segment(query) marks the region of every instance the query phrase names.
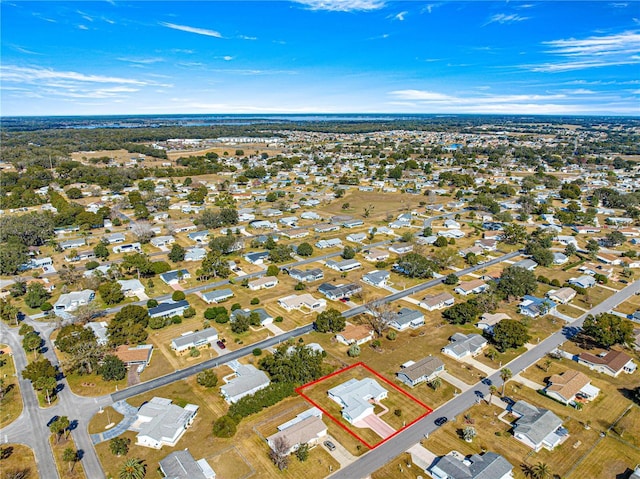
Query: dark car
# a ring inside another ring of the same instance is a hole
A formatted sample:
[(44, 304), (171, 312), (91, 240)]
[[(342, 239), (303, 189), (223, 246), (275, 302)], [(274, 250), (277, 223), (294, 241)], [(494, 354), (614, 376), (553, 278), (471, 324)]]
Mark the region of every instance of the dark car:
[(332, 451), (336, 449), (336, 446), (330, 441), (324, 441), (324, 446), (330, 451)]
[(446, 417), (438, 417), (434, 422), (436, 426), (442, 426), (448, 422), (448, 418)]
[(226, 349), (226, 346), (224, 342), (220, 340), (219, 339), (216, 343), (219, 348), (222, 349)]

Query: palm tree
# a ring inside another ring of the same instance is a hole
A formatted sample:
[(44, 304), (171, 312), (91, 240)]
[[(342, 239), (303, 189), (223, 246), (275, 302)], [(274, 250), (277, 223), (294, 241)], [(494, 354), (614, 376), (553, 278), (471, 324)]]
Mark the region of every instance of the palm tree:
[(477, 434), (475, 428), (471, 426), (467, 426), (463, 431), (463, 437), (466, 442), (472, 442), (474, 438), (475, 438)]
[(551, 367), (552, 361), (550, 359), (546, 359), (543, 364), (543, 368), (545, 372), (548, 372), (550, 365)]
[(142, 460), (138, 458), (131, 458), (124, 463), (120, 469), (119, 474), (119, 479), (143, 479), (146, 474), (146, 466)]
[(429, 386), (435, 391), (441, 387), (442, 385), (442, 380), (440, 377), (436, 377), (429, 382)]
[(505, 393), (505, 389), (506, 383), (512, 376), (512, 372), (511, 370), (507, 368), (503, 368), (500, 372), (500, 376), (503, 382), (502, 389), (502, 395), (506, 394)]
[(491, 385), (489, 388), (489, 392), (490, 396), (488, 403), (489, 404), (491, 404), (493, 395), (494, 395), (497, 393), (498, 389), (495, 385)]
[(531, 468), (531, 475), (533, 479), (546, 479), (551, 478), (551, 474), (549, 466), (545, 463), (539, 462)]
[(75, 466), (75, 464), (78, 459), (78, 454), (76, 450), (70, 447), (67, 447), (63, 452), (63, 458), (62, 456), (63, 461), (68, 463), (69, 465), (69, 471), (71, 472)]

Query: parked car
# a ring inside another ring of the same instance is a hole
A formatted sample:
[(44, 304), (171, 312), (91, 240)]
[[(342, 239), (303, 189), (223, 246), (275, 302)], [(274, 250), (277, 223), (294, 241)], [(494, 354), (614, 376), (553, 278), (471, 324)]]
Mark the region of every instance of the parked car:
[(446, 417), (438, 417), (434, 422), (435, 425), (440, 427), (441, 426), (442, 426), (448, 422), (448, 418)]
[(324, 445), (329, 451), (333, 451), (337, 448), (336, 447), (332, 442), (327, 440), (328, 441), (324, 441)]
[(219, 339), (216, 343), (219, 348), (222, 349), (226, 349), (226, 346), (224, 342), (220, 340)]

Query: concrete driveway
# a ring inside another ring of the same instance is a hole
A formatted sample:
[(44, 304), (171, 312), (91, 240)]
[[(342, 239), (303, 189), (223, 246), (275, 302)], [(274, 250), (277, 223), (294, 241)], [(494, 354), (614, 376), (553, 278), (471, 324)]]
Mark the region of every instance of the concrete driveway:
[[(354, 456), (336, 440), (336, 439), (329, 435), (322, 439), (322, 447), (326, 449), (332, 457), (340, 463), (340, 467), (342, 468), (347, 466), (356, 460), (357, 458)], [(335, 446), (335, 450), (329, 451), (324, 444), (324, 441), (328, 441), (332, 442)]]
[(395, 430), (390, 426), (383, 420), (374, 414), (370, 414), (359, 421), (353, 423), (353, 425), (359, 428), (367, 428), (373, 430), (377, 434), (383, 439), (385, 439), (395, 433)]

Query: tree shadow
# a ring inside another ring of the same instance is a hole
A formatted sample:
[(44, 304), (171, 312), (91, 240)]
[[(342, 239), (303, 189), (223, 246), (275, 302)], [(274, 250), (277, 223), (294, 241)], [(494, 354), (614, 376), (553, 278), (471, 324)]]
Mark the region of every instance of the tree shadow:
[(71, 431), (75, 430), (78, 426), (78, 420), (74, 419), (75, 420), (71, 420), (68, 427), (68, 430)]
[(12, 446), (7, 446), (9, 447), (4, 447), (0, 448), (0, 460), (4, 460), (9, 458), (13, 453), (14, 449)]
[(532, 466), (528, 465), (523, 463), (523, 464), (520, 465), (520, 467), (524, 475), (528, 478), (532, 478), (533, 476), (533, 470)]
[(615, 479), (626, 479), (630, 478), (634, 471), (628, 468), (626, 468), (624, 472), (620, 473), (615, 476)]

